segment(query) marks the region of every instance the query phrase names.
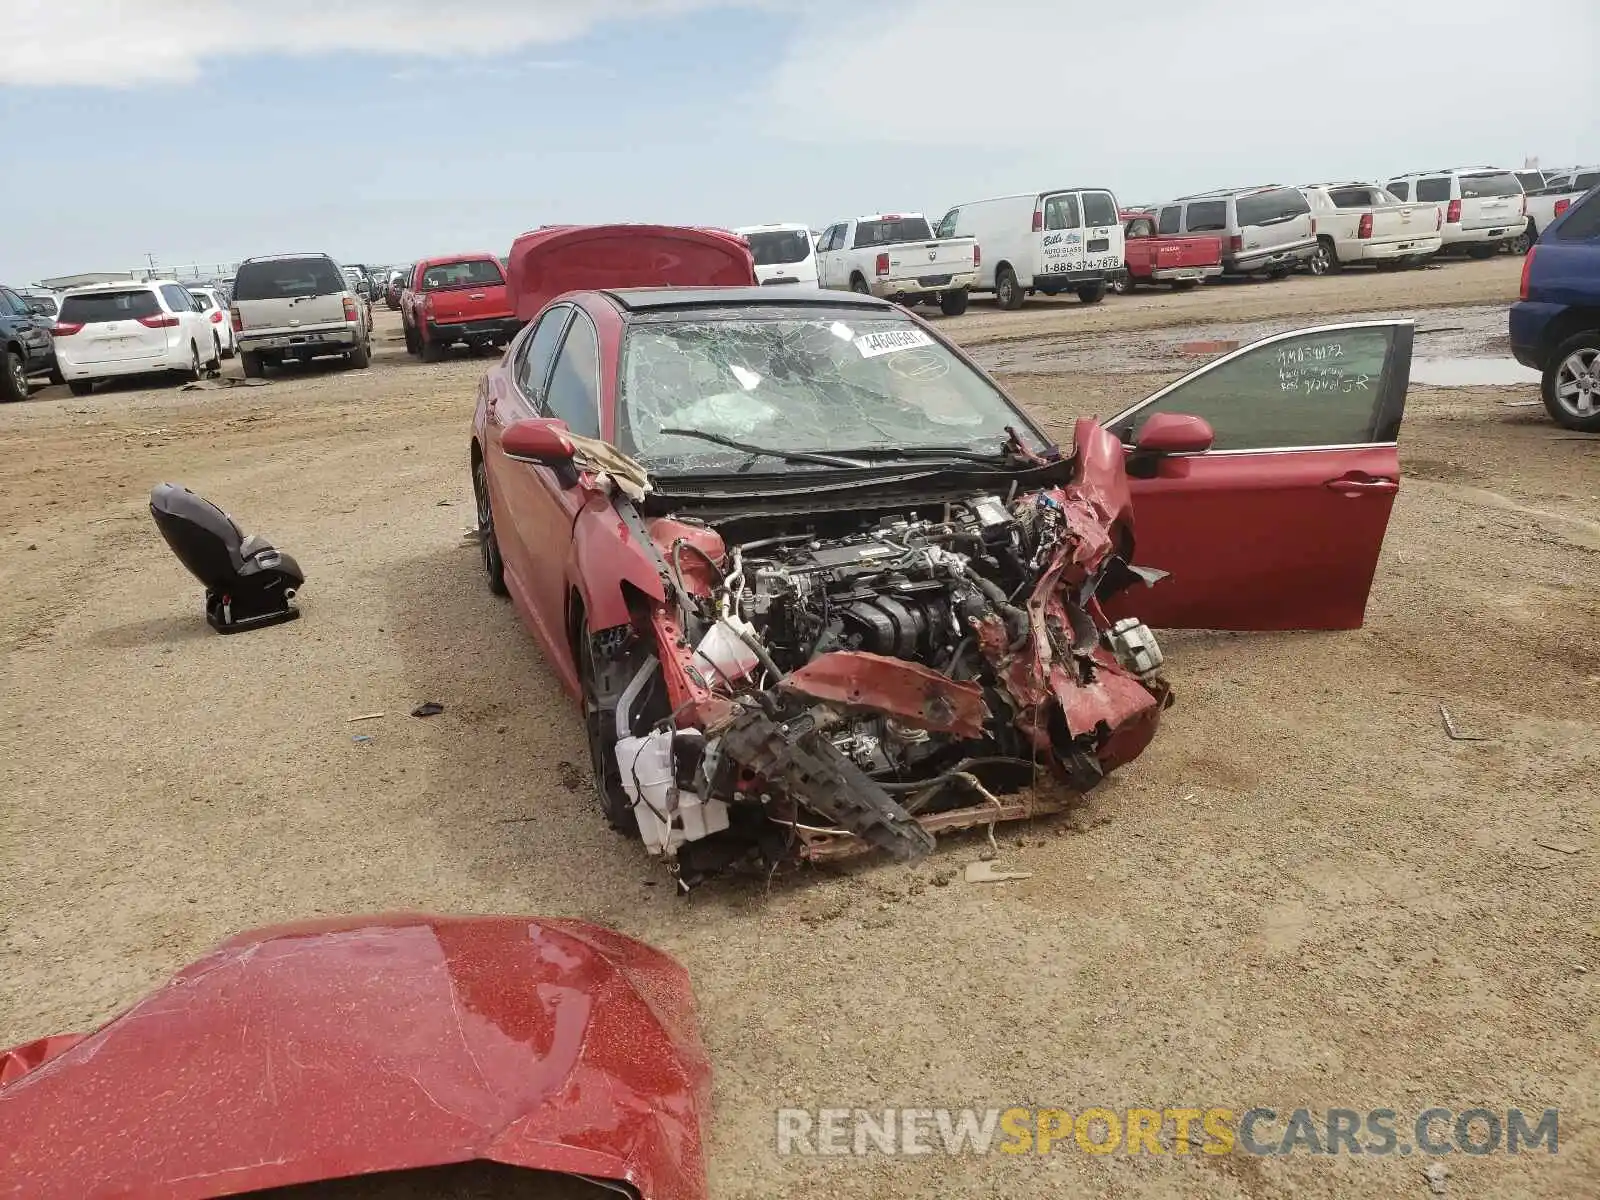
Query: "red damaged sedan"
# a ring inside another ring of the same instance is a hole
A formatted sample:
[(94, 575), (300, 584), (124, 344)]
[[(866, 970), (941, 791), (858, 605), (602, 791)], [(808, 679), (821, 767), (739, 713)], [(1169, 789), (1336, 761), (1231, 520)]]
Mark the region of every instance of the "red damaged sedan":
[(1070, 446), (1059, 448), (965, 354), (911, 314), (865, 295), (753, 288), (575, 291), (550, 302), (481, 383), (470, 451), (484, 567), (494, 590), (506, 592), (583, 711), (603, 815), (675, 865), (684, 883), (741, 860), (826, 859), (876, 846), (905, 861), (928, 853), (938, 832), (1051, 812), (1145, 750), (1171, 698), (1151, 625), (1247, 629), (1358, 627), (1399, 478), (1396, 448), (1413, 338), (1409, 322), (1364, 323), (1298, 331), (1239, 349), (1105, 422), (1079, 420)]

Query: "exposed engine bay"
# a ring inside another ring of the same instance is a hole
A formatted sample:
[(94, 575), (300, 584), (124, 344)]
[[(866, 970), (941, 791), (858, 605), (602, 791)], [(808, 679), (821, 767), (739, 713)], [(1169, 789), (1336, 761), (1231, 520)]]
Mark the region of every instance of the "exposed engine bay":
[(668, 596), (649, 615), (653, 638), (636, 625), (594, 635), (591, 740), (612, 749), (595, 762), (608, 814), (620, 827), (635, 827), (651, 852), (675, 861), (684, 882), (752, 854), (763, 862), (837, 857), (875, 846), (904, 861), (927, 854), (938, 830), (991, 824), (1058, 808), (1144, 749), (1170, 699), (1157, 640), (1137, 619), (1108, 626), (1096, 597), (1161, 576), (1130, 565), (1131, 517), (1119, 458), (1102, 489), (1075, 483), (1007, 495), (984, 490), (897, 508), (875, 505), (785, 519), (697, 519), (676, 512), (638, 523), (659, 558)]

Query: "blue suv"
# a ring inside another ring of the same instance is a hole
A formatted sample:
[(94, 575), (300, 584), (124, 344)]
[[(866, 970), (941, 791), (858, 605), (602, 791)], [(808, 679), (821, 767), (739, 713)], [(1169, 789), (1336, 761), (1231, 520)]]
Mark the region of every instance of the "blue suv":
[(1519, 362), (1543, 372), (1542, 397), (1550, 416), (1563, 427), (1582, 432), (1600, 432), (1600, 188), (1594, 188), (1574, 203), (1566, 213), (1548, 226), (1525, 258), (1519, 301), (1510, 309), (1509, 328), (1513, 354)]

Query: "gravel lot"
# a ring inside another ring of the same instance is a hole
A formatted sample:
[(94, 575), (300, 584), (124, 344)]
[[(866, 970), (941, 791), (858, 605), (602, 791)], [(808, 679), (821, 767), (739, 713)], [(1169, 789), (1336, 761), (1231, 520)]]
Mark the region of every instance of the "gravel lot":
[[(1427, 1196), (1422, 1158), (1202, 1157), (777, 1158), (772, 1111), (779, 1106), (1340, 1107), (1561, 1108), (1560, 1155), (1449, 1157), (1450, 1196), (1592, 1196), (1600, 1173), (1600, 837), (1600, 455), (1528, 406), (1533, 387), (1413, 389), (1401, 438), (1405, 478), (1363, 630), (1329, 634), (1170, 634), (1164, 639), (1178, 698), (1152, 748), (1067, 817), (1001, 832), (1002, 864), (1033, 873), (1021, 883), (964, 884), (982, 839), (954, 838), (916, 869), (872, 863), (808, 872), (771, 889), (718, 883), (680, 901), (637, 845), (606, 831), (591, 799), (580, 722), (508, 606), (489, 595), (464, 531), (472, 520), (465, 448), (479, 359), (425, 366), (406, 358), (386, 312), (371, 370), (288, 373), (261, 388), (190, 392), (120, 388), (78, 400), (55, 388), (0, 411), (0, 637), (5, 655), (0, 804), (0, 1045), (95, 1024), (236, 929), (315, 914), (399, 908), (576, 915), (612, 924), (677, 955), (693, 974), (718, 1086), (709, 1157), (717, 1197), (1097, 1194), (1184, 1197)], [(1109, 414), (1194, 364), (1142, 350), (1134, 372), (1073, 365), (1072, 337), (1238, 322), (1303, 323), (1320, 314), (1505, 304), (1515, 294), (1520, 263), (1510, 258), (1381, 276), (1363, 273), (1000, 311), (982, 303), (944, 327), (969, 345), (1056, 338), (1048, 370), (1004, 380), (1057, 433), (1081, 413)], [(199, 589), (162, 544), (145, 509), (149, 487), (167, 479), (190, 485), (296, 556), (308, 572), (301, 622), (237, 638), (217, 638), (202, 622)], [(1439, 703), (1483, 741), (1450, 741)], [(427, 722), (406, 713), (429, 698), (447, 709)]]

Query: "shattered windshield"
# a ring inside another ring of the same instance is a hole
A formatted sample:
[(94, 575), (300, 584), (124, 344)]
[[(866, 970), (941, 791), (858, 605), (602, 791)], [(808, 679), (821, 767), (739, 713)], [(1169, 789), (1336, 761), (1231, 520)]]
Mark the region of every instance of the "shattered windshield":
[(795, 470), (795, 465), (663, 431), (676, 428), (708, 432), (776, 451), (843, 452), (868, 448), (955, 448), (997, 452), (1012, 425), (1032, 450), (1044, 448), (1032, 427), (989, 381), (912, 321), (892, 315), (781, 312), (767, 317), (741, 312), (632, 322), (625, 339), (620, 375), (618, 442), (621, 448), (656, 473)]

